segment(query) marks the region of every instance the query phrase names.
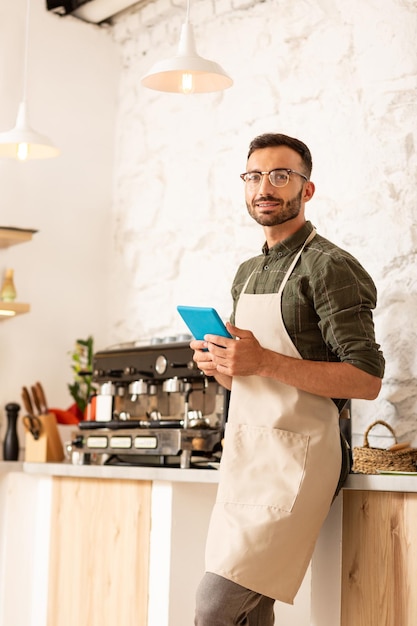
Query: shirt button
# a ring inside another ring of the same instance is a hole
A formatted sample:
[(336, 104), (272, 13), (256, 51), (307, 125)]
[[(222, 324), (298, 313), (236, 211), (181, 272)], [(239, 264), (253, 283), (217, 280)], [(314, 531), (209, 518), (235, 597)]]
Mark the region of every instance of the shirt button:
[(270, 266), (266, 265), (262, 268), (266, 271), (270, 268), (268, 267)]
[(282, 252), (278, 252), (277, 255), (278, 258), (281, 258), (283, 254)]

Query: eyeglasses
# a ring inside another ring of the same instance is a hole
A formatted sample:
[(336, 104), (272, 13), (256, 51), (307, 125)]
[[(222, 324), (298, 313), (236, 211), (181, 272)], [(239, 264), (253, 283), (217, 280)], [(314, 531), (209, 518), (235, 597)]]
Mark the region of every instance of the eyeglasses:
[(283, 187), (287, 185), (290, 178), (290, 174), (296, 174), (308, 181), (308, 178), (303, 174), (294, 170), (286, 168), (279, 168), (266, 172), (262, 172), (256, 171), (243, 173), (240, 176), (249, 188), (254, 188), (259, 187), (263, 179), (263, 176), (267, 175), (271, 184), (276, 187)]

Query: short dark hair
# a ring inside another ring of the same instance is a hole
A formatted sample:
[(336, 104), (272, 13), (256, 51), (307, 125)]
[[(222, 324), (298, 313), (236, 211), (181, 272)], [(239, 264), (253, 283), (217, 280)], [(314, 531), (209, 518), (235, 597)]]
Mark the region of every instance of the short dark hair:
[(300, 155), (305, 169), (305, 174), (310, 177), (312, 169), (312, 157), (309, 149), (306, 144), (295, 138), (283, 134), (275, 133), (265, 133), (254, 138), (250, 144), (247, 158), (249, 158), (254, 151), (260, 149), (271, 147), (286, 146), (292, 149)]

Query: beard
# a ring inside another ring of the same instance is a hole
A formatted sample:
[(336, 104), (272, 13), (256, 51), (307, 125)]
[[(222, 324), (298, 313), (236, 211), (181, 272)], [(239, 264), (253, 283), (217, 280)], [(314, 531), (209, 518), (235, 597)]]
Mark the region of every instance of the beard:
[(281, 200), (278, 200), (272, 196), (263, 196), (257, 199), (256, 202), (267, 201), (279, 203), (279, 207), (268, 212), (258, 213), (257, 208), (254, 204), (246, 203), (249, 215), (259, 224), (263, 226), (274, 226), (282, 224), (297, 217), (300, 213), (302, 202), (302, 196), (303, 190), (299, 190), (301, 191), (293, 198), (285, 202)]

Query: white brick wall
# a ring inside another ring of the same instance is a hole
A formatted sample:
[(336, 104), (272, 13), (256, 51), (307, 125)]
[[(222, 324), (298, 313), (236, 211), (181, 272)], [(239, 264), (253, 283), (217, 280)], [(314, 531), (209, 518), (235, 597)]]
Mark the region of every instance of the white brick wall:
[(375, 418), (392, 422), (402, 440), (409, 437), (417, 444), (416, 342), (417, 275), (416, 268), (417, 233), (415, 204), (416, 160), (417, 6), (413, 0), (356, 0), (266, 1), (192, 0), (191, 13), (199, 55), (218, 61), (234, 79), (234, 87), (222, 93), (190, 96), (163, 94), (143, 89), (139, 79), (155, 61), (175, 55), (187, 2), (156, 0), (141, 11), (123, 16), (113, 28), (113, 37), (120, 47), (123, 59), (117, 137), (117, 156), (111, 284), (114, 296), (111, 308), (110, 343), (170, 334), (184, 330), (175, 310), (176, 303), (213, 304), (226, 318), (231, 310), (230, 285), (239, 261), (258, 252), (263, 235), (247, 216), (239, 173), (244, 170), (248, 143), (258, 132), (277, 131), (295, 135), (309, 144), (314, 158), (313, 178), (317, 187), (315, 199), (308, 205), (307, 215), (323, 234), (356, 255), (372, 275), (379, 290), (379, 304), (375, 317), (378, 338), (388, 363), (382, 392), (376, 402), (354, 402), (354, 443), (361, 445), (363, 431)]

